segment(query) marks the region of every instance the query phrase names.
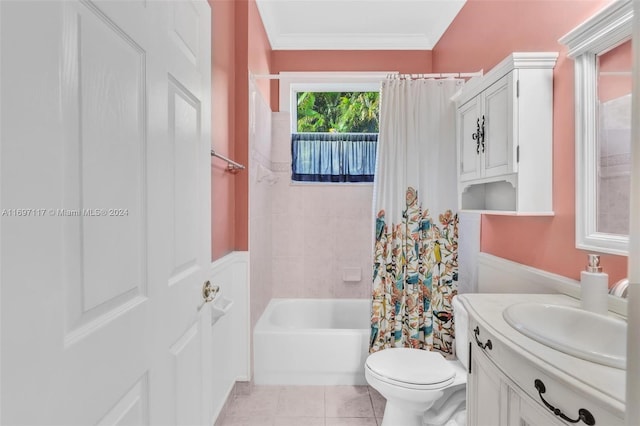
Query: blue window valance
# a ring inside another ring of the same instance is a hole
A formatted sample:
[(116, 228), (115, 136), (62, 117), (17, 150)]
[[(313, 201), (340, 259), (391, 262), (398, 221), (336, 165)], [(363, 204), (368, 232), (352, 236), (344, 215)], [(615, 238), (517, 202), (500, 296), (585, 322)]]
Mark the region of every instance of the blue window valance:
[(362, 133), (293, 133), (292, 138), (292, 180), (296, 181), (317, 182), (373, 182), (375, 169), (378, 134)]

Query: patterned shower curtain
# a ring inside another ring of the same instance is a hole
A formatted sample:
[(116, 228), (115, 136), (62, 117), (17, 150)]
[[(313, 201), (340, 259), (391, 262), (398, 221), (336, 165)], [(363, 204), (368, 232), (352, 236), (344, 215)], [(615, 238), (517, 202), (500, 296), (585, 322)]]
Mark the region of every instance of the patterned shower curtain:
[(370, 352), (392, 347), (409, 347), (439, 351), (446, 355), (452, 354), (454, 334), (451, 298), (457, 293), (458, 269), (458, 229), (455, 150), (455, 108), (450, 99), (463, 84), (463, 80), (408, 80), (396, 79), (382, 82), (380, 130), (377, 168), (374, 187), (375, 239)]

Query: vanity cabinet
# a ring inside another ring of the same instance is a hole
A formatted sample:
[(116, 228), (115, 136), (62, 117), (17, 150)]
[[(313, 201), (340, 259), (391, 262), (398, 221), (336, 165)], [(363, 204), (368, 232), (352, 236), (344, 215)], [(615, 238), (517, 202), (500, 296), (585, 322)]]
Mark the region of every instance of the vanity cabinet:
[(523, 394), (516, 388), (509, 388), (510, 396), (509, 402), (511, 419), (510, 417), (508, 425), (530, 426), (553, 425), (565, 425), (565, 423), (549, 413), (549, 411), (545, 411), (530, 398)]
[(564, 423), (541, 409), (534, 401), (521, 391), (490, 359), (483, 350), (476, 346), (471, 349), (471, 360), (472, 370), (468, 378), (468, 426), (538, 426), (542, 425), (547, 426), (563, 425)]
[(457, 109), (456, 118), (456, 130), (458, 161), (458, 182), (459, 206), (461, 210), (497, 214), (552, 215), (552, 171), (553, 71), (558, 53), (512, 53), (484, 76), (470, 80), (455, 99)]
[(471, 347), (471, 358), (472, 372), (468, 375), (467, 389), (468, 395), (467, 402), (467, 407), (469, 419), (468, 426), (498, 426), (506, 423), (501, 418), (501, 414), (506, 411), (506, 400), (503, 394), (502, 389), (505, 378), (503, 374), (482, 354), (480, 349)]
[(511, 304), (529, 301), (544, 303), (574, 303), (570, 297), (558, 295), (530, 295), (466, 294), (459, 297), (469, 313), (469, 328), (470, 364), (467, 383), (467, 425), (472, 426), (559, 426), (573, 424), (581, 425), (624, 426), (624, 371), (578, 359), (543, 346), (516, 331), (503, 320), (502, 313), (505, 307)]

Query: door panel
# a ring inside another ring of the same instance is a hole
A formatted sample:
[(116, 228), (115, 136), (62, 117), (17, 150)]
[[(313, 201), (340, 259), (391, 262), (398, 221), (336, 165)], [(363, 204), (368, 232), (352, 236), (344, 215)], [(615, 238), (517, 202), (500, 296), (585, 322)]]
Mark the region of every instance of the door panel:
[(201, 335), (202, 331), (199, 324), (195, 323), (175, 344), (171, 346), (170, 351), (173, 357), (173, 366), (172, 373), (175, 386), (176, 395), (175, 402), (175, 424), (180, 425), (186, 425), (199, 424), (199, 418), (201, 411), (201, 398), (202, 388), (199, 383), (202, 360), (201, 351)]
[(482, 353), (475, 345), (471, 348), (472, 354), (471, 365), (472, 363), (472, 372), (468, 377), (468, 394), (475, 396), (468, 403), (469, 408), (468, 417), (470, 425), (481, 426), (499, 426), (502, 424), (500, 420), (501, 406), (501, 388), (500, 373)]
[(197, 273), (200, 265), (198, 261), (199, 249), (197, 242), (199, 235), (199, 222), (192, 220), (193, 212), (198, 212), (198, 150), (200, 130), (200, 102), (174, 79), (170, 79), (169, 96), (169, 132), (172, 146), (174, 179), (172, 191), (173, 199), (173, 257), (172, 262), (173, 272), (169, 283), (174, 283), (182, 276)]
[(514, 139), (512, 126), (514, 121), (513, 112), (513, 75), (509, 74), (488, 88), (485, 93), (485, 132), (484, 175), (488, 177), (515, 172), (512, 152)]
[(145, 374), (114, 406), (97, 424), (99, 426), (122, 425), (144, 425), (149, 424), (148, 411), (148, 378)]
[(198, 29), (200, 25), (200, 12), (193, 2), (185, 1), (187, 2), (174, 2), (172, 5), (172, 16), (173, 14), (172, 26), (175, 44), (192, 63), (196, 65), (198, 56), (201, 52), (199, 50), (199, 38)]
[[(66, 127), (64, 169), (64, 207), (57, 212), (64, 223), (64, 263), (66, 268), (67, 319), (67, 339), (69, 343), (114, 319), (121, 313), (142, 302), (146, 293), (146, 191), (144, 179), (145, 161), (145, 91), (144, 78), (145, 52), (94, 5), (87, 3), (65, 7), (66, 31), (63, 55), (66, 59), (62, 90), (66, 100), (62, 111)], [(112, 167), (118, 165), (117, 173)]]
[(522, 426), (535, 426), (540, 425), (559, 426), (564, 423), (544, 409), (536, 405), (525, 396), (521, 396), (519, 402), (519, 424)]
[(477, 132), (478, 120), (481, 114), (480, 107), (480, 97), (476, 97), (458, 109), (458, 137), (460, 153), (460, 180), (464, 181), (480, 177), (480, 155), (478, 152), (478, 141), (472, 137)]

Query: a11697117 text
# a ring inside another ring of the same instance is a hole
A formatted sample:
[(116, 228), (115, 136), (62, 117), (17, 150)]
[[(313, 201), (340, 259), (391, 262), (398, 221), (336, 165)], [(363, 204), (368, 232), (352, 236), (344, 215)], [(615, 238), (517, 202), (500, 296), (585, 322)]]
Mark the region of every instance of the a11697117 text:
[(53, 208), (10, 208), (8, 209), (2, 209), (0, 213), (2, 217), (124, 217), (129, 215), (129, 209), (115, 208), (91, 208), (75, 209)]

